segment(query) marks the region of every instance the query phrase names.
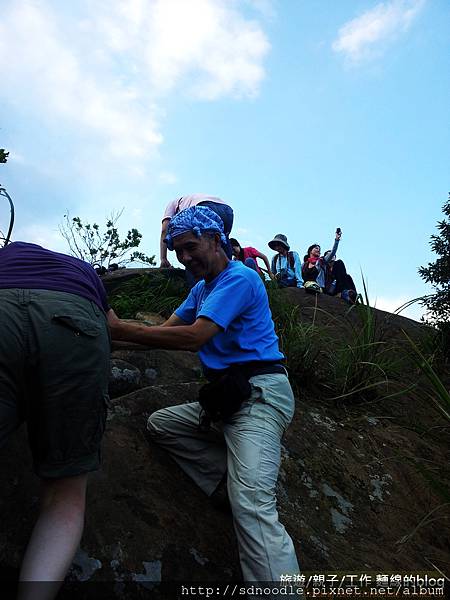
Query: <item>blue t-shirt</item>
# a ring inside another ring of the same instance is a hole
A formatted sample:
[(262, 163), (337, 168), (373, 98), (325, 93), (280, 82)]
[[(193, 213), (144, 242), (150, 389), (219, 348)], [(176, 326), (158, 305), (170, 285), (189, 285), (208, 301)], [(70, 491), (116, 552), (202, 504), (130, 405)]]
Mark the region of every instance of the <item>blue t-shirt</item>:
[(196, 284), (185, 301), (174, 313), (188, 324), (193, 324), (198, 317), (207, 317), (222, 329), (201, 348), (199, 355), (204, 366), (210, 369), (225, 369), (233, 364), (254, 361), (276, 361), (285, 358), (279, 349), (270, 310), (266, 291), (259, 275), (238, 261), (230, 261), (225, 269), (212, 282), (207, 283), (203, 280)]
[(24, 242), (14, 242), (0, 249), (0, 289), (16, 288), (23, 289), (39, 289), (66, 292), (80, 296), (94, 302), (107, 313), (109, 307), (105, 290), (99, 277), (92, 266), (78, 258), (49, 250), (37, 245)]

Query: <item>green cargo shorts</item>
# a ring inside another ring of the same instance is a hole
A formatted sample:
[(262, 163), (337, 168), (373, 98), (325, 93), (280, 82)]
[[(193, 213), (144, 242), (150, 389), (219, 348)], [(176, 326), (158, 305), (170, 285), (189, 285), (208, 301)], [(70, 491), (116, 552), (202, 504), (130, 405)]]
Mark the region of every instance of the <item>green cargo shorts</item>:
[(74, 476), (98, 469), (100, 465), (100, 445), (105, 426), (108, 397), (110, 338), (105, 314), (95, 303), (73, 294), (44, 290), (14, 289), (0, 289), (0, 448), (8, 437), (24, 420), (27, 424), (28, 436), (36, 474), (43, 478), (60, 478)]

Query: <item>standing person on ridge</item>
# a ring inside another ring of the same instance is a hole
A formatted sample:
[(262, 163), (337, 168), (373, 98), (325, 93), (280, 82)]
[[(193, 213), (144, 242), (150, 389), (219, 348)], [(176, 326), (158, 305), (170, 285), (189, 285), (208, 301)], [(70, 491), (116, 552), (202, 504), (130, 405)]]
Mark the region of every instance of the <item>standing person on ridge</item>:
[(170, 202), (166, 207), (162, 221), (160, 244), (160, 268), (169, 268), (172, 266), (167, 257), (167, 246), (164, 242), (170, 220), (184, 209), (194, 206), (207, 206), (217, 214), (222, 220), (224, 224), (224, 233), (226, 238), (225, 251), (230, 260), (232, 256), (231, 246), (229, 242), (229, 235), (231, 231), (234, 217), (232, 208), (223, 200), (215, 196), (197, 193), (180, 197)]
[(200, 279), (184, 302), (162, 326), (148, 327), (121, 321), (111, 310), (108, 317), (113, 339), (135, 342), (152, 347), (198, 351), (205, 375), (210, 383), (201, 388), (200, 401), (161, 409), (150, 415), (148, 428), (153, 439), (170, 453), (178, 464), (209, 497), (220, 492), (221, 482), (226, 481), (233, 518), (244, 581), (280, 582), (282, 575), (297, 575), (299, 569), (292, 540), (279, 520), (276, 505), (276, 485), (281, 457), (281, 439), (294, 414), (294, 398), (287, 376), (270, 312), (266, 290), (259, 275), (238, 261), (230, 261), (223, 250), (224, 234), (222, 222), (210, 208), (196, 206), (185, 210), (170, 220), (165, 241), (169, 249), (174, 249), (180, 262)]

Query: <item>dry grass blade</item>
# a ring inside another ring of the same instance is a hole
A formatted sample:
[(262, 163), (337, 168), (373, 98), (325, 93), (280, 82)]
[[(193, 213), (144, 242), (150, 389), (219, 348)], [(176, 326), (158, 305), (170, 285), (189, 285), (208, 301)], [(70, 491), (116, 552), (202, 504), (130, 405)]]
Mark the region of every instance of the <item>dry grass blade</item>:
[(450, 506), (450, 503), (441, 504), (433, 509), (425, 515), (411, 532), (403, 537), (396, 541), (396, 545), (403, 545), (412, 539), (412, 537), (416, 534), (418, 530), (432, 522), (442, 519), (450, 519), (450, 515), (446, 515), (439, 517), (430, 518), (435, 512), (444, 507)]
[(426, 358), (416, 343), (409, 337), (407, 333), (403, 330), (404, 335), (408, 341), (413, 351), (413, 356), (417, 365), (428, 380), (437, 395), (437, 399), (430, 395), (430, 396), (446, 418), (450, 420), (450, 415), (447, 411), (446, 407), (450, 407), (450, 393), (445, 387), (442, 381), (431, 365), (431, 360)]

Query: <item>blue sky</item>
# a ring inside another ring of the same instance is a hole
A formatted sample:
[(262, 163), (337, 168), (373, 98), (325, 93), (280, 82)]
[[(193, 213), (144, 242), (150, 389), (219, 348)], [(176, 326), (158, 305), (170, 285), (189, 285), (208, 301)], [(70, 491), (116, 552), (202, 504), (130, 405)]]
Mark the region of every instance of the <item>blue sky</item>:
[[(234, 237), (271, 255), (267, 242), (277, 233), (284, 233), (301, 257), (312, 242), (330, 248), (337, 225), (344, 230), (339, 255), (359, 282), (362, 268), (377, 307), (393, 310), (402, 303), (429, 291), (417, 275), (417, 267), (433, 259), (428, 245), (449, 190), (449, 36), (450, 6), (446, 0), (257, 0), (85, 0), (69, 3), (46, 0), (0, 0), (0, 146), (11, 151), (9, 163), (0, 167), (0, 179), (16, 203), (15, 239), (26, 239), (62, 251), (67, 249), (57, 229), (65, 212), (102, 223), (112, 211), (125, 208), (120, 222), (122, 231), (134, 225), (143, 233), (142, 249), (151, 255), (158, 252), (160, 220), (166, 204), (176, 196), (203, 191), (226, 199), (235, 211)], [(7, 204), (0, 206), (0, 230), (7, 227)], [(417, 306), (405, 313), (416, 318), (422, 313)]]

